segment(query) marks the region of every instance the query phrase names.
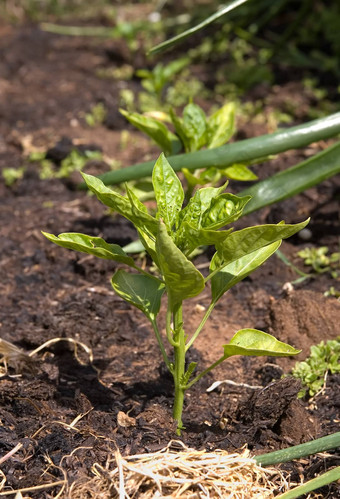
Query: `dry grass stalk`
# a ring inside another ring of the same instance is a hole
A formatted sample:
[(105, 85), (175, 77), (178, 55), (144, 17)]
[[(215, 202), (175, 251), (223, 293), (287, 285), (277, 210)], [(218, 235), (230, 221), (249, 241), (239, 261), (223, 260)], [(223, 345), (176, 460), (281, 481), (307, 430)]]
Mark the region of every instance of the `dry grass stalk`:
[(228, 498), (233, 499), (269, 499), (274, 497), (274, 492), (282, 491), (288, 489), (288, 484), (276, 469), (260, 468), (251, 457), (249, 451), (244, 450), (240, 453), (231, 454), (225, 451), (219, 450), (213, 452), (199, 451), (185, 447), (180, 441), (183, 450), (173, 450), (171, 441), (167, 447), (158, 452), (124, 457), (117, 451), (115, 455), (115, 467), (111, 470), (105, 469), (98, 465), (93, 466), (93, 471), (96, 476), (90, 482), (74, 483), (70, 495), (71, 499), (80, 499), (81, 497), (106, 499), (110, 498), (125, 499), (153, 499), (157, 498), (188, 499)]

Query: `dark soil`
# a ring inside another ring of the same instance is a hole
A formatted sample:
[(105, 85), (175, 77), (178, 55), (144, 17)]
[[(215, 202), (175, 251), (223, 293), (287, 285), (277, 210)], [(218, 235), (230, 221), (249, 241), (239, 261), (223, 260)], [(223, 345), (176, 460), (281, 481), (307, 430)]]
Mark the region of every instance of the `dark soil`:
[[(76, 354), (73, 345), (65, 341), (50, 345), (28, 362), (24, 357), (18, 359), (0, 379), (0, 447), (3, 456), (21, 442), (22, 448), (2, 465), (8, 490), (34, 486), (63, 479), (61, 468), (66, 471), (69, 483), (90, 475), (93, 463), (104, 465), (116, 446), (125, 455), (163, 448), (175, 435), (172, 417), (172, 383), (164, 368), (155, 340), (145, 317), (114, 294), (109, 281), (116, 267), (111, 263), (58, 248), (42, 237), (40, 230), (55, 233), (70, 231), (89, 233), (123, 245), (135, 239), (134, 229), (123, 220), (111, 215), (91, 196), (74, 190), (74, 179), (40, 181), (36, 164), (30, 164), (23, 179), (10, 188), (1, 183), (0, 337), (28, 353), (52, 338), (72, 338), (85, 344), (93, 351), (93, 365), (80, 346)], [(122, 64), (113, 58), (109, 41), (60, 37), (42, 32), (31, 26), (15, 28), (2, 24), (0, 33), (0, 168), (20, 166), (34, 146), (47, 151), (64, 137), (76, 145), (92, 145), (126, 165), (156, 156), (157, 152), (140, 134), (130, 131), (129, 147), (122, 149), (120, 135), (126, 125), (117, 112), (119, 82), (97, 79), (95, 69)], [(236, 450), (246, 444), (254, 452), (264, 452), (304, 442), (339, 430), (340, 411), (339, 376), (329, 376), (325, 389), (312, 403), (296, 400), (300, 384), (291, 378), (280, 379), (295, 365), (296, 359), (237, 358), (223, 364), (187, 394), (182, 441), (195, 448)], [(335, 298), (324, 298), (324, 292), (336, 284), (328, 273), (291, 288), (284, 285), (298, 276), (275, 255), (259, 270), (240, 284), (222, 299), (195, 345), (191, 360), (199, 361), (201, 368), (220, 357), (222, 347), (239, 328), (250, 327), (263, 329), (302, 350), (298, 360), (308, 357), (310, 345), (339, 336), (340, 304)], [(327, 245), (332, 252), (338, 250), (340, 177), (331, 179), (299, 196), (242, 220), (239, 225), (285, 221), (292, 224), (311, 215), (311, 245)], [(312, 457), (295, 466), (290, 465), (293, 480), (299, 481), (302, 472), (306, 479), (338, 463), (338, 456), (330, 454), (326, 457)], [(300, 161), (310, 154), (310, 149), (284, 154), (270, 163), (255, 168), (260, 178)], [(110, 112), (110, 126), (87, 127), (82, 116), (97, 102), (104, 102)], [(188, 332), (198, 323), (208, 299), (207, 295), (190, 301), (186, 306)], [(296, 236), (281, 246), (283, 253), (301, 268), (296, 252), (307, 244)], [(311, 105), (299, 86), (281, 86), (280, 96), (301, 101), (300, 110)], [(242, 124), (239, 135), (246, 137), (266, 132), (265, 125)], [(215, 380), (229, 380), (259, 387), (254, 389), (226, 384), (211, 392), (205, 391)], [(54, 497), (59, 488), (30, 492), (32, 498)], [(323, 490), (323, 497), (339, 498), (340, 486), (334, 485)], [(203, 268), (208, 259), (202, 254), (198, 259)], [(94, 167), (103, 172), (108, 166), (100, 164)], [(276, 88), (270, 96), (275, 103)], [(236, 192), (240, 185), (231, 183)]]

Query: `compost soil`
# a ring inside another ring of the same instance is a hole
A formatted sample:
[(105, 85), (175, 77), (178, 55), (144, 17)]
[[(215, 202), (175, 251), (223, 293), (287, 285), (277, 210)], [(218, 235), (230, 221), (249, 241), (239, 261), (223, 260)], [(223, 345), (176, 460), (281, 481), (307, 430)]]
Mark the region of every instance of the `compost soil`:
[[(75, 231), (104, 237), (109, 242), (124, 245), (135, 239), (136, 233), (128, 222), (109, 213), (95, 198), (74, 189), (78, 174), (67, 179), (40, 180), (37, 163), (28, 163), (23, 178), (10, 187), (1, 182), (0, 336), (26, 353), (55, 338), (71, 338), (84, 344), (93, 352), (93, 363), (81, 346), (64, 341), (50, 345), (29, 359), (19, 354), (0, 378), (0, 447), (3, 456), (21, 442), (22, 447), (2, 465), (7, 487), (15, 489), (35, 486), (63, 479), (65, 472), (69, 483), (91, 476), (93, 463), (104, 465), (117, 447), (123, 455), (159, 450), (176, 437), (172, 416), (172, 382), (164, 367), (153, 334), (145, 317), (114, 294), (109, 281), (117, 267), (114, 263), (61, 249), (44, 239), (40, 230), (55, 233)], [(340, 304), (334, 297), (325, 297), (323, 293), (336, 283), (328, 273), (292, 286), (298, 275), (275, 255), (266, 264), (222, 298), (192, 350), (190, 361), (198, 361), (200, 370), (221, 356), (222, 347), (238, 329), (248, 327), (262, 329), (302, 350), (297, 359), (235, 357), (221, 365), (187, 394), (182, 439), (190, 447), (211, 450), (218, 448), (234, 451), (246, 445), (256, 454), (297, 444), (337, 431), (340, 418), (339, 375), (329, 376), (322, 392), (311, 401), (297, 399), (300, 383), (287, 376), (297, 360), (307, 358), (311, 345), (339, 336)], [(128, 146), (122, 146), (121, 130), (128, 127), (117, 111), (119, 90), (125, 83), (97, 78), (97, 68), (120, 66), (125, 49), (116, 41), (61, 37), (43, 32), (35, 26), (13, 27), (2, 23), (0, 30), (0, 168), (19, 167), (33, 150), (48, 151), (54, 161), (62, 159), (72, 147), (96, 148), (125, 166), (157, 156), (157, 151), (145, 138), (130, 128)], [(311, 216), (309, 245), (327, 245), (331, 252), (338, 250), (340, 180), (337, 176), (294, 198), (240, 220), (238, 226), (285, 221), (293, 224)], [(314, 102), (294, 83), (256, 92), (268, 93), (265, 111), (298, 98), (297, 123), (308, 119), (308, 109)], [(340, 462), (338, 456), (331, 453), (326, 456), (306, 458), (295, 465), (285, 465), (292, 472), (291, 481), (306, 479)], [(261, 178), (299, 162), (327, 144), (323, 143), (283, 155), (253, 169)], [(191, 300), (185, 306), (186, 327), (189, 334), (197, 324), (210, 300), (208, 292)], [(108, 110), (107, 122), (93, 128), (87, 127), (83, 114), (102, 101)], [(295, 253), (307, 244), (298, 235), (283, 243), (281, 251), (296, 265), (305, 270)], [(249, 137), (267, 132), (265, 124), (242, 122), (237, 137)], [(29, 492), (31, 497), (54, 497), (59, 488)], [(86, 171), (99, 173), (109, 169), (106, 162), (91, 163)], [(339, 485), (322, 489), (323, 497), (340, 497)], [(207, 271), (207, 253), (196, 259), (203, 273)], [(231, 380), (239, 386), (223, 382), (215, 390), (207, 391), (213, 381)], [(139, 256), (139, 265), (150, 265), (148, 260)], [(241, 186), (231, 181), (230, 188), (236, 192)]]

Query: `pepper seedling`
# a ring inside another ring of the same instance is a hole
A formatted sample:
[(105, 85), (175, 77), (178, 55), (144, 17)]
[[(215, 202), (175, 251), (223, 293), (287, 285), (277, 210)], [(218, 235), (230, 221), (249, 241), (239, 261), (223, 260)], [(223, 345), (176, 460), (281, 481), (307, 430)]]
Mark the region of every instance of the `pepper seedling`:
[[(120, 214), (133, 223), (145, 248), (158, 270), (158, 277), (137, 266), (132, 257), (128, 256), (119, 245), (111, 244), (100, 238), (77, 233), (64, 233), (57, 236), (43, 232), (49, 240), (65, 248), (76, 250), (130, 266), (130, 273), (122, 269), (117, 270), (111, 279), (113, 289), (122, 298), (142, 311), (150, 321), (165, 363), (174, 380), (174, 397), (173, 416), (177, 423), (177, 434), (183, 429), (182, 416), (185, 392), (216, 366), (233, 355), (258, 356), (295, 356), (299, 351), (264, 332), (246, 328), (238, 331), (227, 344), (223, 344), (223, 354), (213, 364), (196, 375), (197, 362), (186, 363), (186, 356), (217, 303), (228, 290), (264, 263), (280, 246), (282, 239), (289, 237), (306, 226), (309, 220), (292, 225), (283, 223), (255, 226), (235, 231), (224, 227), (238, 219), (251, 196), (241, 197), (225, 192), (226, 184), (219, 188), (209, 187), (198, 189), (190, 199), (187, 205), (183, 208), (184, 194), (182, 183), (162, 153), (153, 169), (152, 179), (157, 205), (157, 214), (153, 217), (131, 189), (127, 188), (127, 196), (123, 196), (108, 188), (99, 178), (82, 173), (88, 187), (102, 203)], [(183, 301), (199, 295), (209, 284), (211, 289), (211, 301), (197, 329), (189, 335), (185, 331), (183, 319)], [(209, 274), (205, 278), (189, 258), (200, 245), (214, 245), (216, 250), (211, 260)], [(166, 330), (163, 336), (157, 321), (163, 296), (167, 296)], [(173, 352), (169, 356), (166, 341)]]

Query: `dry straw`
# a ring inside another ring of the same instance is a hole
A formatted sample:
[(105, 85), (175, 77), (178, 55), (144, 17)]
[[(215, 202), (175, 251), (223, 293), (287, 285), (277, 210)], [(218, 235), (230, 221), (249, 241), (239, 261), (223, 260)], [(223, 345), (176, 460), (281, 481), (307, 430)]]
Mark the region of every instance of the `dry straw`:
[(96, 476), (90, 481), (74, 483), (70, 491), (71, 499), (90, 498), (106, 499), (110, 498), (125, 499), (183, 498), (190, 499), (198, 498), (263, 499), (274, 498), (274, 492), (282, 492), (288, 488), (288, 484), (276, 469), (261, 468), (251, 457), (248, 450), (233, 454), (220, 450), (212, 452), (200, 451), (188, 448), (181, 442), (172, 441), (163, 449), (157, 452), (123, 457), (118, 450), (114, 455), (114, 465), (104, 468), (95, 463), (92, 470)]

